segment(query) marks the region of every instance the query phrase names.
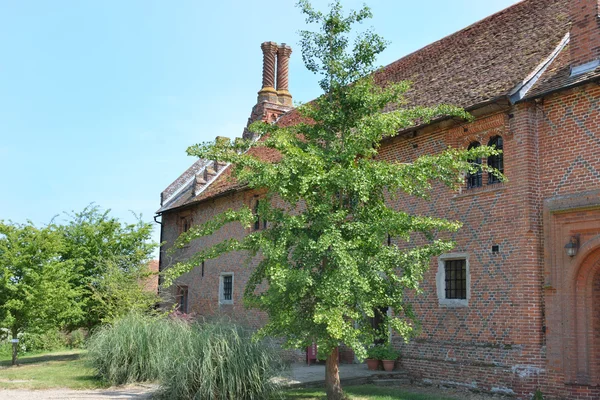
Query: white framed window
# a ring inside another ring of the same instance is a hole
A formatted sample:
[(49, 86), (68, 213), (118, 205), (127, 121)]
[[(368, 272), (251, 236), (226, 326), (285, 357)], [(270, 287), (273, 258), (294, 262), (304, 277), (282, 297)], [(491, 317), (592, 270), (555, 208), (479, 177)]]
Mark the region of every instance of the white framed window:
[(438, 257), (438, 270), (436, 276), (437, 294), (440, 306), (453, 307), (467, 307), (470, 297), (470, 278), (469, 257), (468, 253), (447, 253)]
[(220, 274), (219, 287), (219, 304), (233, 304), (234, 273), (232, 272), (225, 272)]

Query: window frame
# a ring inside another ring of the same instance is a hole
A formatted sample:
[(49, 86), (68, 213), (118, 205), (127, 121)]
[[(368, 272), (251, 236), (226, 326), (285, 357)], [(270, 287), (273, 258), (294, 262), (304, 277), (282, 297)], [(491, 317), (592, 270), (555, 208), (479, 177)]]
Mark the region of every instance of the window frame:
[(254, 215), (256, 219), (255, 219), (253, 227), (253, 231), (256, 231), (263, 230), (267, 229), (267, 220), (263, 218), (262, 221), (258, 214), (258, 211), (260, 204), (261, 199), (257, 198), (253, 209), (253, 215)]
[[(502, 173), (504, 173), (504, 153), (503, 144), (504, 140), (501, 135), (495, 135), (490, 138), (488, 142), (488, 146), (492, 146), (495, 145), (497, 150), (502, 150), (502, 153), (496, 156), (489, 156), (487, 159), (487, 165), (490, 167), (496, 168)], [(488, 172), (488, 177), (487, 183), (488, 185), (493, 184), (501, 183), (502, 181), (490, 172)], [(500, 165), (499, 169), (496, 165)], [(500, 145), (497, 144), (499, 140)]]
[(184, 285), (179, 285), (181, 286), (177, 286), (177, 297), (176, 295), (177, 303), (177, 311), (180, 312), (184, 314), (188, 314), (189, 304), (189, 290), (188, 286)]
[(179, 234), (182, 234), (190, 230), (193, 225), (193, 217), (190, 213), (186, 215), (179, 215), (178, 228), (179, 226)]
[[(469, 253), (447, 253), (439, 256), (438, 259), (438, 270), (436, 276), (436, 288), (439, 305), (443, 307), (468, 307), (471, 296), (471, 281), (470, 270)], [(453, 261), (456, 260), (465, 260), (465, 269), (466, 299), (446, 298), (446, 261)]]
[[(479, 170), (474, 173), (470, 173), (470, 172), (466, 174), (466, 185), (467, 189), (474, 189), (478, 188), (483, 187), (483, 179), (482, 160), (480, 157), (469, 161), (472, 164), (479, 165)], [(481, 143), (478, 141), (473, 141), (468, 145), (467, 150), (470, 150), (481, 146)], [(475, 180), (475, 184), (471, 183)]]
[[(230, 305), (234, 305), (234, 282), (235, 280), (233, 272), (221, 272), (219, 280), (219, 304)], [(225, 291), (224, 293), (225, 285), (225, 277), (231, 276), (231, 299), (225, 299)]]

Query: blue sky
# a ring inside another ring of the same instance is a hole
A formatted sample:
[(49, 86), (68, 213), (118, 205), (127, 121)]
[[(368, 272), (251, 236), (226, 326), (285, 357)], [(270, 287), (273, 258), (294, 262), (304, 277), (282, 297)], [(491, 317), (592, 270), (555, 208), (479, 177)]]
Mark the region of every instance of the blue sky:
[[(291, 45), (294, 51), (290, 61), (290, 89), (295, 101), (307, 102), (318, 95), (317, 78), (304, 69), (299, 51), (297, 31), (307, 28), (293, 0), (152, 1), (148, 0), (61, 1), (0, 1), (0, 219), (45, 224), (62, 211), (79, 211), (93, 202), (126, 221), (133, 221), (131, 210), (150, 222), (158, 207), (160, 192), (195, 160), (185, 155), (185, 148), (195, 143), (213, 140), (215, 136), (240, 137), (261, 85), (261, 42), (270, 40)], [(373, 0), (369, 2), (375, 17), (367, 24), (392, 43), (377, 62), (384, 65), (513, 4), (516, 0), (434, 0), (408, 1)], [(358, 8), (363, 1), (342, 1), (347, 8)], [(318, 0), (313, 5), (322, 9), (328, 2)]]

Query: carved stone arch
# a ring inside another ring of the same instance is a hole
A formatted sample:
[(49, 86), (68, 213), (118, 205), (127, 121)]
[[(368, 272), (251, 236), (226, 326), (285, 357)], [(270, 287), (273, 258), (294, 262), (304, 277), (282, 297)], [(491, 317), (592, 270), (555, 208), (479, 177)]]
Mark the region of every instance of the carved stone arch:
[[(552, 197), (544, 200), (544, 292), (546, 360), (549, 375), (561, 377), (566, 385), (600, 385), (600, 189), (590, 191)], [(565, 246), (573, 235), (579, 236), (581, 244), (575, 257), (568, 257)]]
[(569, 272), (569, 280), (573, 281), (580, 273), (584, 266), (584, 261), (590, 258), (591, 255), (596, 253), (600, 248), (600, 235), (596, 235), (582, 243), (578, 251), (576, 256), (572, 260), (573, 264), (580, 267), (573, 269)]

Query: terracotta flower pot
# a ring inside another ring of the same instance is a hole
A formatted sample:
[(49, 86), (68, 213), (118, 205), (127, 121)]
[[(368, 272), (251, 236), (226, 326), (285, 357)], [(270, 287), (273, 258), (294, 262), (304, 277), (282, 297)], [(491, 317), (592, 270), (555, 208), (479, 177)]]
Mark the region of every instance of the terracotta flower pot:
[(395, 364), (395, 360), (382, 360), (383, 364), (384, 370), (389, 372), (392, 371), (393, 371)]
[(375, 359), (366, 359), (368, 370), (378, 370), (379, 364), (379, 360)]

